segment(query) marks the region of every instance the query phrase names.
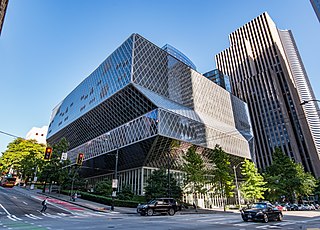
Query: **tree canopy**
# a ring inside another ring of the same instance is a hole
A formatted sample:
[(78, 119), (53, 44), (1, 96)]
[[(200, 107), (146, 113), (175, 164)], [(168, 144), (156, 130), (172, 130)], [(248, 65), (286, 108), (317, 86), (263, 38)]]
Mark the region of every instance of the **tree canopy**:
[(251, 202), (254, 202), (259, 199), (264, 199), (264, 193), (267, 189), (266, 186), (267, 182), (265, 182), (263, 177), (258, 171), (258, 170), (253, 162), (246, 159), (245, 158), (244, 162), (241, 167), (241, 174), (243, 177), (243, 183), (241, 183), (240, 189), (243, 197), (247, 200)]
[(206, 192), (205, 188), (204, 187), (206, 180), (205, 176), (207, 172), (205, 169), (205, 166), (204, 161), (201, 157), (196, 151), (196, 146), (190, 146), (186, 154), (183, 158), (185, 161), (183, 165), (183, 170), (186, 174), (184, 183), (185, 183), (188, 192), (193, 194), (198, 193), (202, 194)]
[[(231, 166), (230, 158), (228, 154), (218, 145), (216, 145), (214, 149), (213, 151), (212, 149), (211, 160), (213, 164), (214, 162), (214, 167), (212, 172), (213, 176), (212, 182), (214, 186), (214, 191), (215, 191), (220, 194), (224, 197), (228, 198), (234, 196), (234, 190), (235, 186), (233, 180), (233, 174), (230, 164)], [(224, 202), (224, 210), (226, 209), (225, 204)]]
[[(163, 169), (159, 169), (161, 170), (156, 170), (152, 172), (151, 176), (149, 177), (147, 181), (147, 185), (145, 188), (145, 195), (147, 199), (157, 198), (166, 196), (168, 187), (168, 179), (166, 171)], [(170, 181), (171, 197), (174, 198), (180, 199), (182, 196), (182, 190), (175, 178), (171, 175), (170, 177)]]
[(310, 173), (306, 173), (303, 167), (300, 163), (296, 163), (282, 152), (278, 147), (273, 154), (273, 162), (266, 170), (265, 178), (268, 183), (267, 198), (270, 200), (278, 200), (282, 197), (290, 201), (294, 202), (300, 196), (305, 195), (309, 195), (313, 192), (316, 185), (316, 181), (314, 177)]
[(15, 172), (24, 179), (28, 178), (32, 176), (37, 166), (41, 167), (43, 163), (44, 152), (45, 150), (45, 145), (37, 143), (36, 140), (28, 140), (20, 138), (15, 139), (15, 140), (8, 144), (7, 149), (0, 158), (0, 168), (3, 173), (8, 173), (10, 169)]

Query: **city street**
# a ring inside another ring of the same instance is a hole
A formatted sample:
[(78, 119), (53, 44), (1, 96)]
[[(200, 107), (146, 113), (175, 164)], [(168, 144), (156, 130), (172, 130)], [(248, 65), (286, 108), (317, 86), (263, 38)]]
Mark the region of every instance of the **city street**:
[(69, 230), (92, 229), (157, 229), (224, 229), (228, 230), (251, 229), (320, 229), (320, 211), (308, 211), (284, 212), (284, 220), (281, 222), (270, 222), (266, 224), (258, 222), (243, 222), (239, 213), (227, 212), (229, 213), (218, 212), (214, 214), (186, 214), (178, 213), (173, 216), (163, 215), (151, 216), (141, 216), (137, 214), (126, 214), (115, 212), (95, 212), (68, 202), (59, 200), (51, 197), (49, 201), (47, 213), (40, 213), (41, 205), (41, 201), (44, 197), (43, 195), (28, 191), (22, 192), (22, 189), (9, 189), (0, 187), (0, 229), (21, 229), (25, 230), (42, 229)]

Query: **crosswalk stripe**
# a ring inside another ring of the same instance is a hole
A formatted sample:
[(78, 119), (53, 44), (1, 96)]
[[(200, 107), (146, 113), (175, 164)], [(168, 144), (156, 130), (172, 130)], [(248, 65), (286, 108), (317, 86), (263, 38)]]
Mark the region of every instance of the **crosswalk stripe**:
[(19, 218), (14, 215), (12, 215), (12, 217), (18, 220), (23, 220)]
[(8, 218), (14, 221), (16, 221), (18, 220), (14, 218), (10, 215), (7, 215)]
[(38, 216), (36, 216), (32, 214), (29, 215), (38, 219), (44, 219)]
[(68, 216), (68, 214), (62, 213), (57, 213), (58, 215), (63, 216)]
[(25, 216), (32, 219), (36, 220), (39, 219), (28, 214), (25, 214)]

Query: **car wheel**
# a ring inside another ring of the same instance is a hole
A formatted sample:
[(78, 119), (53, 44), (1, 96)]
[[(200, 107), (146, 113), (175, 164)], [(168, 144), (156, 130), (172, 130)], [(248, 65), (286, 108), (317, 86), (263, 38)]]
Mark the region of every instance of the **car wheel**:
[(152, 216), (154, 213), (153, 209), (148, 209), (147, 211), (147, 215), (150, 216)]
[(244, 218), (242, 218), (244, 222), (248, 222), (248, 219)]
[(176, 213), (175, 212), (173, 208), (170, 208), (168, 212), (169, 215), (172, 216)]
[(264, 214), (263, 218), (263, 222), (266, 223), (268, 223), (269, 220), (267, 214)]
[(279, 212), (277, 219), (278, 221), (282, 221), (283, 219), (283, 215), (280, 213)]

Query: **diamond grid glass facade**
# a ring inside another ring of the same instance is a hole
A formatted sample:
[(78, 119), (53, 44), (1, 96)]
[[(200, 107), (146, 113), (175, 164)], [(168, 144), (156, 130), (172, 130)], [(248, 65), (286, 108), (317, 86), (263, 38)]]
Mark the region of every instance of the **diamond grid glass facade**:
[[(170, 160), (170, 166), (176, 177), (181, 177), (182, 157), (188, 147), (195, 143), (200, 149), (205, 160), (209, 149), (213, 149), (217, 143), (238, 162), (243, 158), (251, 158), (251, 152), (253, 148), (253, 139), (248, 111), (246, 104), (200, 74), (162, 49), (153, 44), (138, 34), (134, 34), (126, 41), (112, 54), (87, 78), (54, 109), (47, 139), (50, 144), (57, 142), (64, 136), (69, 142), (70, 146), (67, 157), (74, 163), (79, 152), (85, 153), (85, 161), (81, 173), (92, 184), (106, 177), (112, 178), (115, 167), (115, 154), (118, 150), (119, 185), (130, 185), (135, 194), (143, 194), (147, 176), (155, 169), (168, 166), (168, 156)], [(174, 151), (169, 147), (174, 140), (180, 141), (180, 147)], [(64, 120), (68, 115), (70, 119)]]

